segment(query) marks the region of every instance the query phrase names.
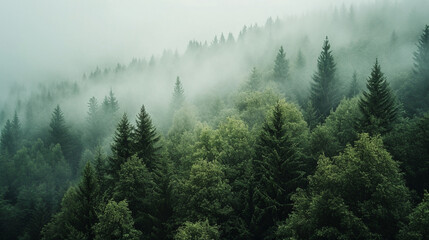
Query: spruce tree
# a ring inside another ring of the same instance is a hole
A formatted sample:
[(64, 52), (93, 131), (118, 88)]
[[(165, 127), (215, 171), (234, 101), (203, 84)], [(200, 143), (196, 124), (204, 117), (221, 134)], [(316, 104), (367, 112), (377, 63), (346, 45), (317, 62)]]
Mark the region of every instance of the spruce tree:
[(182, 107), (185, 99), (184, 94), (184, 90), (181, 82), (179, 76), (177, 76), (174, 88), (173, 96), (171, 104), (173, 111), (176, 111)]
[(135, 132), (133, 136), (133, 150), (136, 155), (142, 160), (150, 171), (153, 171), (157, 163), (159, 157), (159, 153), (160, 147), (158, 144), (160, 137), (156, 132), (155, 128), (152, 124), (152, 122), (149, 115), (146, 111), (144, 105), (141, 108), (140, 112), (137, 116)]
[(116, 201), (127, 200), (129, 208), (135, 221), (135, 228), (143, 232), (147, 239), (151, 239), (151, 234), (153, 230), (154, 220), (153, 214), (156, 210), (151, 206), (154, 195), (154, 184), (152, 176), (140, 158), (134, 156), (129, 160), (120, 166), (121, 168), (119, 172), (119, 178), (115, 185), (113, 196)]
[(119, 177), (119, 170), (121, 169), (121, 165), (129, 159), (133, 155), (132, 144), (132, 135), (133, 127), (130, 123), (125, 112), (117, 127), (113, 140), (114, 142), (111, 147), (112, 155), (108, 160), (107, 172), (115, 183)]
[(347, 96), (348, 98), (352, 98), (357, 95), (359, 94), (359, 88), (357, 80), (357, 73), (355, 70), (352, 76), (352, 80), (351, 80)]
[(324, 120), (329, 114), (331, 110), (336, 108), (339, 102), (338, 91), (338, 82), (336, 76), (336, 65), (332, 53), (330, 49), (330, 44), (327, 36), (323, 45), (321, 54), (318, 58), (317, 66), (317, 70), (313, 77), (313, 81), (311, 84), (311, 88), (310, 97), (313, 106), (316, 110), (319, 122), (323, 122)]
[(14, 142), (16, 144), (17, 148), (17, 150), (20, 146), (22, 134), (21, 129), (21, 124), (18, 116), (16, 111), (15, 111), (13, 120), (12, 121), (12, 126)]
[(14, 141), (13, 126), (9, 119), (8, 119), (3, 129), (2, 128), (0, 145), (1, 153), (2, 155), (11, 156), (16, 153), (17, 147)]
[(296, 188), (302, 186), (304, 178), (304, 166), (300, 154), (300, 150), (291, 138), (291, 134), (287, 132), (285, 116), (286, 112), (283, 102), (277, 102), (264, 124), (256, 146), (256, 156), (253, 162), (255, 185), (253, 197), (254, 203), (254, 212), (252, 220), (254, 231), (254, 239), (269, 239), (273, 238), (273, 232), (277, 222), (288, 216), (292, 209), (291, 195), (295, 192)]
[(289, 63), (287, 59), (286, 61), (286, 54), (283, 48), (283, 46), (281, 46), (279, 50), (275, 60), (274, 71), (273, 78), (274, 76), (274, 81), (284, 84), (288, 79), (289, 69)]
[(306, 64), (306, 63), (305, 59), (301, 50), (299, 50), (296, 61), (295, 65), (297, 70), (300, 70), (304, 68)]
[(362, 114), (360, 121), (360, 128), (361, 132), (367, 132), (371, 134), (384, 133), (390, 130), (394, 121), (397, 119), (398, 109), (395, 102), (395, 98), (385, 78), (377, 59), (372, 69), (371, 75), (368, 79), (366, 87), (367, 86), (368, 91), (364, 91), (359, 102), (359, 107)]
[(68, 134), (68, 130), (66, 126), (63, 113), (59, 105), (57, 105), (52, 114), (51, 120), (50, 123), (50, 142), (55, 145), (59, 143), (63, 149), (67, 147), (68, 139), (69, 138)]
[(85, 235), (90, 240), (94, 239), (95, 235), (93, 227), (97, 220), (96, 210), (97, 210), (99, 202), (98, 195), (99, 197), (99, 186), (97, 181), (96, 174), (90, 162), (88, 162), (85, 167), (83, 174), (82, 179), (76, 190), (76, 196), (79, 203), (77, 211), (79, 212), (78, 217), (79, 217), (79, 221), (82, 225), (80, 231), (82, 231)]
[(413, 81), (411, 81), (412, 86), (411, 84), (408, 94), (404, 99), (405, 105), (408, 108), (409, 112), (413, 114), (426, 112), (429, 108), (429, 25), (426, 25), (420, 38), (417, 45), (417, 50), (414, 54), (414, 60)]
[(246, 89), (252, 91), (256, 91), (260, 89), (261, 87), (261, 75), (257, 69), (255, 68), (257, 67), (253, 67), (249, 78), (246, 85)]

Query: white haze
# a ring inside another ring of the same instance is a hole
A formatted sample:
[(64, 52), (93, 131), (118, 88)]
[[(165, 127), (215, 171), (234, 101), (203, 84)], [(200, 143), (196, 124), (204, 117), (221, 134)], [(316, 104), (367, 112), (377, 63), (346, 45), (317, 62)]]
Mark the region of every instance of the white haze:
[(368, 1), (345, 0), (341, 1), (329, 0), (180, 0), (76, 0), (68, 1), (46, 0), (2, 0), (0, 7), (0, 84), (4, 89), (6, 82), (23, 82), (60, 75), (61, 76), (73, 77), (91, 69), (98, 65), (103, 65), (129, 62), (132, 57), (149, 58), (153, 54), (158, 57), (164, 49), (183, 52), (189, 40), (210, 41), (216, 34), (232, 32), (235, 36), (243, 26), (253, 24), (263, 25), (268, 17), (284, 17), (326, 10), (335, 6), (355, 4)]

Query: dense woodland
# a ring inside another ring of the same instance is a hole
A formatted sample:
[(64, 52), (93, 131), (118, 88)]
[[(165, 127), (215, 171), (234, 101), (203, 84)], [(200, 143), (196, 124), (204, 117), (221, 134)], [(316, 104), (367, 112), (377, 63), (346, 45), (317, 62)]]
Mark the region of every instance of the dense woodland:
[(15, 87), (9, 94), (9, 100), (0, 110), (1, 139), (0, 146), (0, 239), (208, 239), (429, 239), (429, 71), (429, 20), (427, 16), (428, 2), (389, 3), (385, 1), (361, 7), (343, 6), (325, 14), (280, 20), (268, 19), (265, 26), (245, 26), (238, 36), (221, 34), (210, 43), (192, 40), (183, 55), (166, 50), (161, 57), (152, 57), (149, 61), (135, 58), (130, 63), (88, 71), (80, 80), (45, 81), (28, 91)]

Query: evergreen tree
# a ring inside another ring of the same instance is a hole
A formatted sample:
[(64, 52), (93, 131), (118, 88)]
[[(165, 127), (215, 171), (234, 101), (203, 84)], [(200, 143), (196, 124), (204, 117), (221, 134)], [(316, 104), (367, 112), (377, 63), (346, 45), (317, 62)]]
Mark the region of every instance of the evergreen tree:
[(301, 70), (305, 67), (306, 63), (304, 56), (301, 50), (299, 50), (298, 53), (295, 65), (297, 70)]
[(289, 63), (287, 59), (286, 61), (286, 54), (283, 48), (283, 46), (281, 46), (275, 60), (274, 70), (274, 74), (273, 76), (275, 81), (282, 84), (285, 84), (288, 79), (289, 69)]
[(246, 85), (247, 85), (246, 88), (247, 89), (251, 91), (256, 91), (260, 89), (261, 87), (261, 75), (256, 68), (257, 67), (253, 67), (249, 78)]
[(21, 128), (21, 124), (18, 116), (16, 111), (15, 110), (14, 117), (11, 124), (12, 124), (13, 135), (14, 141), (17, 146), (17, 149), (20, 148), (20, 144), (22, 139), (21, 140), (22, 135)]
[(347, 96), (348, 98), (352, 98), (360, 93), (357, 79), (357, 73), (355, 70), (352, 76), (352, 80), (351, 80)]
[(139, 158), (143, 160), (149, 171), (153, 171), (159, 159), (159, 152), (160, 148), (159, 144), (160, 136), (156, 133), (156, 129), (153, 125), (149, 115), (146, 111), (144, 105), (141, 108), (140, 112), (137, 116), (135, 132), (133, 136), (133, 151)]
[(98, 220), (96, 213), (99, 205), (99, 189), (94, 170), (89, 162), (88, 162), (85, 167), (81, 181), (76, 188), (71, 187), (64, 196), (61, 205), (61, 209), (43, 229), (42, 232), (43, 239), (59, 239), (80, 239), (91, 240), (95, 238), (94, 227)]
[(338, 82), (336, 76), (336, 65), (332, 53), (330, 49), (330, 44), (327, 36), (323, 45), (321, 54), (318, 58), (317, 66), (317, 70), (313, 77), (313, 81), (311, 85), (311, 90), (310, 97), (313, 106), (316, 110), (319, 122), (323, 122), (325, 118), (329, 115), (330, 111), (336, 108), (339, 102), (338, 89)]
[(397, 118), (398, 109), (396, 105), (394, 96), (382, 72), (377, 59), (367, 82), (367, 87), (368, 91), (364, 91), (359, 103), (359, 107), (363, 117), (360, 120), (360, 128), (362, 132), (367, 132), (371, 134), (384, 133), (388, 131), (392, 128), (392, 124)]
[(96, 240), (138, 240), (142, 233), (134, 228), (134, 222), (129, 209), (126, 200), (118, 202), (109, 201), (101, 213), (98, 215), (99, 221), (94, 227), (96, 234)]
[(273, 239), (274, 226), (291, 212), (292, 208), (291, 196), (295, 191), (297, 187), (303, 187), (304, 168), (299, 147), (296, 142), (293, 141), (291, 133), (287, 129), (285, 102), (278, 102), (274, 107), (270, 115), (264, 124), (256, 146), (256, 156), (253, 162), (255, 183), (255, 187), (253, 196), (254, 202), (254, 213), (252, 218), (254, 233), (254, 239)]
[(10, 121), (11, 120), (7, 120), (5, 125), (1, 133), (1, 140), (0, 144), (1, 154), (4, 155), (9, 156), (13, 156), (15, 153), (17, 149), (17, 147), (14, 141), (13, 125), (12, 124)]
[(174, 89), (173, 96), (171, 104), (174, 113), (174, 111), (176, 111), (182, 107), (185, 99), (184, 94), (184, 90), (181, 82), (179, 77), (177, 77), (176, 80)]
[(82, 224), (81, 229), (77, 228), (76, 229), (84, 233), (87, 239), (91, 240), (94, 239), (95, 235), (93, 227), (97, 220), (96, 210), (97, 210), (99, 202), (98, 195), (99, 197), (99, 186), (96, 177), (96, 173), (93, 168), (89, 161), (85, 167), (83, 174), (82, 179), (76, 190), (76, 196), (79, 203), (77, 211), (78, 211), (79, 222)]
[(129, 208), (135, 221), (135, 227), (142, 232), (147, 239), (153, 239), (152, 233), (154, 224), (154, 219), (153, 214), (155, 210), (151, 204), (154, 196), (154, 184), (152, 176), (140, 158), (134, 156), (126, 162), (122, 164), (119, 173), (119, 180), (115, 184), (114, 194), (113, 195), (114, 199), (118, 201), (127, 200)]
[(68, 141), (69, 139), (68, 130), (66, 126), (63, 113), (61, 110), (59, 105), (57, 105), (52, 114), (52, 115), (50, 123), (50, 142), (55, 145), (55, 144), (59, 143), (63, 149), (67, 147)]
[(101, 142), (103, 136), (103, 132), (102, 125), (100, 124), (102, 119), (101, 118), (100, 111), (97, 100), (95, 97), (91, 97), (88, 103), (87, 124), (86, 138), (90, 148), (94, 148), (102, 143)]
[(119, 178), (119, 170), (121, 169), (121, 165), (129, 159), (133, 154), (132, 143), (133, 143), (132, 139), (133, 127), (130, 123), (125, 112), (117, 127), (113, 141), (114, 141), (111, 147), (112, 155), (108, 160), (107, 172), (110, 176), (112, 178), (113, 182), (117, 182)]
[(417, 49), (414, 53), (414, 62), (413, 77), (408, 86), (408, 93), (407, 91), (403, 100), (404, 104), (408, 111), (412, 114), (423, 113), (429, 110), (429, 25), (426, 25), (421, 36), (420, 37), (417, 44)]

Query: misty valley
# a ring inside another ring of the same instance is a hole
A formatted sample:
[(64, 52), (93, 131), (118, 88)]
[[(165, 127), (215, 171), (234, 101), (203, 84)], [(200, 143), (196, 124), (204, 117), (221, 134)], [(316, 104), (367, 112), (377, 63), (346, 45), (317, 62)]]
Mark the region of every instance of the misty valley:
[[(95, 64), (66, 66), (79, 72), (55, 70), (48, 74), (25, 74), (26, 68), (14, 69), (23, 80), (8, 82), (5, 66), (0, 72), (0, 239), (88, 240), (139, 239), (211, 240), (220, 239), (380, 239), (421, 240), (429, 238), (429, 4), (426, 0), (395, 1), (378, 0), (359, 3), (334, 2), (332, 8), (315, 9), (283, 17), (266, 17), (263, 23), (247, 23), (238, 33), (218, 33), (210, 39), (191, 39), (183, 50), (170, 50), (168, 45), (159, 55), (155, 51), (144, 57), (134, 56), (118, 63), (108, 57)], [(91, 48), (75, 55), (83, 59), (91, 54)], [(147, 34), (147, 38), (157, 42), (161, 36)], [(79, 38), (70, 36), (70, 42)]]

